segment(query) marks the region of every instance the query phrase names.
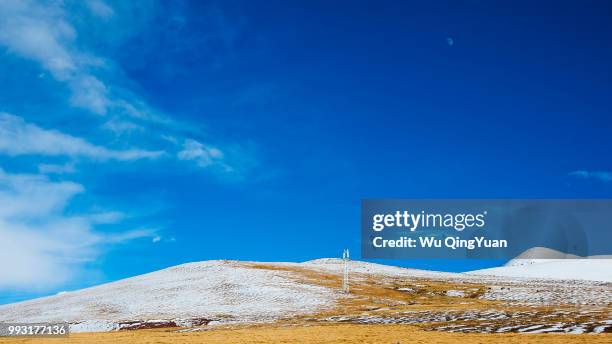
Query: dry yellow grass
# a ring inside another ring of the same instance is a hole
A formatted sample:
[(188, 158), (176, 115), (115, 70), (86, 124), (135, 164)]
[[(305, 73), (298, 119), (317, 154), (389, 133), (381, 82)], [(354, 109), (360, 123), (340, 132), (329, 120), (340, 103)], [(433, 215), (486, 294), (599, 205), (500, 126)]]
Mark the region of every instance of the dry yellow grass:
[[(423, 279), (353, 274), (350, 296), (339, 299), (334, 308), (320, 311), (316, 314), (291, 318), (292, 323), (299, 322), (303, 320), (322, 319), (332, 316), (357, 316), (398, 317), (407, 312), (411, 312), (480, 311), (487, 311), (496, 310), (508, 312), (517, 312), (521, 311), (538, 312), (537, 317), (543, 314), (548, 314), (550, 322), (563, 322), (570, 323), (574, 322), (576, 314), (584, 309), (575, 305), (533, 306), (527, 306), (519, 304), (511, 305), (507, 302), (483, 299), (479, 298), (486, 291), (487, 285), (477, 283)], [(299, 267), (283, 267), (262, 263), (246, 263), (245, 265), (252, 268), (291, 272), (293, 277), (301, 283), (318, 285), (341, 290), (342, 275)], [(465, 297), (450, 297), (445, 293), (450, 290), (461, 291), (465, 293)], [(611, 312), (603, 312), (598, 314), (591, 314), (592, 319), (607, 319)], [(567, 313), (558, 318), (549, 315), (556, 310), (563, 310)], [(524, 318), (520, 321), (531, 323), (538, 318)], [(413, 290), (409, 293), (398, 290), (400, 288), (409, 288)], [(423, 323), (419, 326), (425, 328), (432, 328), (431, 324)], [(463, 324), (474, 324), (478, 322), (464, 321)]]
[(223, 344), (232, 343), (250, 344), (263, 343), (319, 344), (330, 343), (346, 343), (375, 344), (386, 343), (392, 344), (401, 343), (420, 343), (424, 344), (441, 343), (465, 344), (470, 343), (503, 343), (507, 344), (516, 343), (562, 343), (566, 344), (577, 343), (586, 343), (593, 344), (604, 343), (608, 344), (612, 342), (612, 334), (586, 335), (546, 334), (467, 334), (432, 331), (423, 331), (411, 326), (395, 325), (366, 325), (344, 324), (330, 324), (311, 326), (284, 326), (272, 325), (216, 329), (202, 332), (178, 333), (173, 330), (145, 330), (102, 333), (74, 334), (67, 338), (11, 339), (0, 339), (0, 344), (17, 343), (46, 344), (58, 343), (79, 344), (126, 343), (138, 344), (191, 343)]
[[(448, 310), (472, 308), (488, 308), (501, 303), (497, 301), (483, 300), (476, 298), (483, 293), (487, 286), (481, 284), (465, 283), (458, 283), (420, 279), (384, 278), (380, 276), (362, 275), (354, 274), (351, 289), (350, 297), (340, 299), (335, 309), (322, 312), (319, 316), (350, 314), (357, 314), (366, 309), (383, 308), (390, 313), (394, 311), (407, 310), (414, 311), (441, 308)], [(341, 275), (297, 267), (282, 267), (259, 263), (245, 264), (252, 268), (292, 272), (294, 277), (302, 283), (313, 284), (341, 290), (342, 280)], [(460, 290), (465, 292), (468, 297), (462, 299), (459, 303), (456, 298), (449, 297), (444, 294), (448, 290)], [(402, 287), (409, 287), (415, 290), (414, 294), (396, 290)]]

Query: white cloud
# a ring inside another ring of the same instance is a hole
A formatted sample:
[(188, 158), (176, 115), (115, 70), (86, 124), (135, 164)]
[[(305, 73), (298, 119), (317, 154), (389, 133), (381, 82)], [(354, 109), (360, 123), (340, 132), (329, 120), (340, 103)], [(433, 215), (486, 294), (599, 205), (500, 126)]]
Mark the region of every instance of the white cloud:
[(120, 221), (125, 218), (125, 214), (115, 211), (109, 211), (105, 212), (90, 214), (86, 218), (95, 224), (111, 224), (116, 223)]
[[(55, 182), (41, 175), (10, 174), (0, 170), (0, 247), (0, 289), (13, 289), (24, 290), (39, 289), (43, 290), (65, 283), (80, 273), (84, 263), (92, 261), (100, 254), (105, 246), (140, 238), (155, 237), (155, 231), (137, 230), (117, 233), (110, 235), (95, 231), (94, 226), (97, 221), (88, 215), (82, 216), (67, 215), (64, 210), (72, 198), (85, 190), (81, 185), (70, 182)], [(109, 215), (106, 219), (116, 220), (117, 216)]]
[(81, 75), (71, 79), (69, 84), (72, 94), (70, 101), (73, 106), (87, 109), (97, 114), (105, 114), (111, 103), (107, 95), (107, 86), (95, 77), (90, 75)]
[(184, 142), (182, 150), (178, 152), (178, 158), (181, 160), (192, 160), (196, 162), (199, 167), (208, 167), (212, 165), (220, 165), (226, 168), (231, 168), (225, 165), (224, 160), (224, 155), (218, 148), (203, 144), (193, 139), (189, 139)]
[(42, 163), (37, 165), (39, 173), (44, 174), (65, 174), (72, 173), (76, 172), (76, 168), (73, 162), (69, 162), (64, 164), (46, 164)]
[(121, 150), (112, 150), (105, 147), (94, 145), (80, 138), (65, 134), (55, 130), (48, 130), (26, 122), (20, 117), (4, 113), (0, 113), (0, 152), (11, 156), (36, 154), (40, 155), (55, 156), (84, 157), (99, 160), (134, 160), (146, 158), (157, 158), (164, 153), (160, 151), (151, 151), (135, 149)]
[(8, 174), (0, 169), (0, 205), (0, 218), (5, 219), (9, 218), (30, 219), (46, 214), (53, 213), (61, 209), (67, 201), (75, 195), (85, 190), (81, 185), (71, 182), (50, 182), (49, 179), (43, 176), (35, 175)]
[(101, 127), (114, 133), (118, 136), (124, 134), (129, 134), (135, 132), (144, 132), (145, 128), (142, 126), (133, 122), (114, 118), (106, 122)]
[(227, 145), (222, 149), (215, 146), (197, 141), (193, 139), (182, 139), (182, 148), (177, 154), (178, 160), (190, 161), (194, 162), (198, 167), (208, 170), (224, 180), (234, 182), (242, 182), (253, 177), (252, 171), (260, 166), (256, 157), (256, 148), (253, 144), (247, 145)]
[(64, 43), (74, 41), (76, 34), (72, 26), (64, 20), (64, 13), (61, 7), (56, 3), (49, 3), (45, 5), (27, 0), (7, 0), (0, 2), (1, 27), (0, 34), (0, 42), (12, 52), (40, 62), (44, 68), (53, 73), (56, 78), (63, 79), (68, 78), (77, 66), (70, 52), (65, 49)]
[(109, 6), (101, 0), (86, 0), (86, 4), (88, 8), (91, 12), (93, 14), (104, 19), (108, 19), (114, 15), (114, 10)]
[(157, 237), (155, 234), (157, 230), (149, 229), (136, 229), (134, 230), (127, 231), (106, 236), (105, 241), (107, 243), (111, 243), (116, 244), (121, 243), (132, 240), (142, 238), (153, 238)]
[(577, 178), (586, 179), (592, 179), (601, 181), (606, 182), (612, 182), (612, 172), (604, 171), (594, 171), (579, 170), (569, 173), (569, 176)]

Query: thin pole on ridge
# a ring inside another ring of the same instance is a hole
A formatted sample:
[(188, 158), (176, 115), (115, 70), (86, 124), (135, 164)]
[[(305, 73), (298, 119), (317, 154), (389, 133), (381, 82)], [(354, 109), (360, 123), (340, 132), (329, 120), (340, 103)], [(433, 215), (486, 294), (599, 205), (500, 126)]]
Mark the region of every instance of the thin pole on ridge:
[(350, 250), (346, 249), (343, 252), (343, 257), (342, 255), (344, 265), (343, 282), (342, 286), (343, 290), (343, 292), (348, 294), (349, 292), (349, 264), (350, 256), (349, 251)]

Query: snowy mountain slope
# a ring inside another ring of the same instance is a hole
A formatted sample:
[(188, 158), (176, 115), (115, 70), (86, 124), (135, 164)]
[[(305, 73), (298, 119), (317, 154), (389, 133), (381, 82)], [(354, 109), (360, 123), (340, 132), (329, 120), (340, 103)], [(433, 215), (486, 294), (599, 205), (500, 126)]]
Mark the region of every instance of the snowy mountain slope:
[(122, 322), (162, 319), (175, 319), (179, 322), (238, 321), (267, 321), (298, 312), (302, 314), (320, 310), (333, 305), (337, 295), (333, 290), (318, 286), (297, 283), (288, 272), (250, 268), (235, 262), (210, 261), (186, 264), (94, 287), (0, 307), (0, 322), (69, 322), (77, 325), (73, 329), (86, 331), (115, 329)]
[(501, 267), (492, 268), (473, 271), (466, 273), (468, 275), (477, 275), (513, 278), (555, 279), (562, 280), (578, 280), (608, 282), (612, 282), (612, 256), (606, 256), (580, 257), (541, 247), (536, 247), (524, 252)]
[[(274, 320), (284, 316), (306, 314), (323, 310), (334, 305), (337, 298), (341, 296), (338, 290), (302, 283), (283, 268), (304, 268), (330, 273), (342, 273), (344, 261), (337, 259), (320, 259), (303, 263), (266, 263), (219, 261), (208, 261), (185, 264), (146, 274), (98, 286), (8, 305), (0, 306), (0, 322), (70, 322), (72, 331), (106, 331), (120, 328), (153, 327), (157, 325), (176, 325), (205, 324), (211, 321), (224, 323), (235, 322), (256, 322)], [(410, 269), (356, 261), (350, 261), (351, 273), (447, 279), (461, 274), (443, 273)], [(265, 269), (255, 268), (259, 263), (270, 268)]]
[[(0, 306), (0, 322), (70, 322), (72, 331), (107, 331), (125, 328), (129, 329), (176, 326), (199, 326), (213, 322), (220, 323), (273, 321), (288, 316), (311, 314), (335, 307), (337, 299), (345, 296), (339, 290), (313, 284), (297, 274), (303, 269), (340, 275), (344, 262), (339, 259), (318, 259), (302, 263), (266, 263), (223, 261), (209, 261), (185, 264), (103, 285), (9, 305)], [(562, 303), (597, 305), (610, 304), (609, 286), (596, 281), (612, 281), (610, 259), (529, 261), (525, 266), (510, 262), (508, 266), (465, 273), (450, 273), (411, 269), (350, 260), (351, 283), (367, 283), (365, 276), (376, 276), (375, 280), (394, 284), (397, 277), (403, 281), (416, 279), (449, 281), (455, 283), (484, 283), (490, 286), (482, 299), (551, 304)]]

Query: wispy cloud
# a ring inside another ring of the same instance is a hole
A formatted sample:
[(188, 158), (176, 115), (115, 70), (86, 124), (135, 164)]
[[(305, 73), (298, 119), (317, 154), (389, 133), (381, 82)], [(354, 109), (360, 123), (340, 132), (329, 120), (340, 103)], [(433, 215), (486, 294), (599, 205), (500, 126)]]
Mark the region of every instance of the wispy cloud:
[[(38, 63), (42, 69), (54, 79), (66, 87), (69, 92), (69, 105), (94, 114), (103, 115), (107, 118), (100, 128), (107, 130), (124, 139), (134, 132), (146, 138), (145, 142), (165, 141), (162, 136), (169, 135), (177, 137), (173, 150), (178, 160), (193, 161), (202, 169), (213, 169), (218, 173), (234, 174), (238, 171), (245, 172), (249, 166), (236, 166), (238, 161), (227, 162), (232, 148), (224, 146), (209, 138), (206, 145), (193, 139), (201, 134), (186, 134), (183, 127), (194, 127), (189, 125), (182, 126), (170, 117), (158, 111), (135, 93), (121, 86), (131, 83), (125, 77), (118, 63), (107, 56), (100, 56), (86, 47), (97, 44), (83, 44), (83, 37), (78, 30), (83, 28), (74, 24), (74, 16), (68, 9), (80, 9), (80, 14), (93, 16), (87, 20), (97, 25), (125, 23), (125, 18), (104, 0), (90, 0), (67, 7), (64, 1), (43, 2), (27, 0), (0, 0), (0, 46), (13, 55)], [(81, 139), (48, 130), (46, 139), (62, 144), (55, 148), (51, 145), (33, 144), (34, 142), (17, 143), (11, 148), (4, 142), (2, 149), (5, 153), (15, 155), (19, 154), (78, 155), (107, 160), (132, 160), (159, 156), (160, 152), (141, 150), (114, 151), (90, 144)], [(222, 40), (224, 46), (232, 46), (243, 24), (232, 25), (220, 11), (210, 11), (209, 16), (213, 30), (206, 40)], [(119, 30), (113, 26), (113, 32)]]
[(0, 281), (0, 289), (12, 289), (25, 290), (37, 288), (46, 289), (68, 281), (80, 272), (84, 264), (93, 260), (103, 251), (106, 246), (141, 238), (152, 238), (156, 236), (155, 231), (136, 230), (107, 234), (95, 231), (94, 225), (103, 221), (115, 221), (119, 219), (114, 212), (102, 214), (67, 215), (64, 210), (72, 198), (84, 191), (83, 186), (72, 182), (57, 182), (40, 175), (20, 174), (11, 174), (0, 170), (0, 245), (0, 267), (2, 274)]
[(74, 162), (71, 161), (64, 164), (48, 164), (42, 163), (37, 165), (39, 173), (44, 174), (65, 174), (77, 172)]
[[(23, 118), (5, 113), (0, 113), (0, 153), (8, 154), (12, 156), (23, 155), (31, 155), (35, 154), (39, 155), (56, 156), (83, 157), (98, 160), (132, 160), (157, 158), (164, 153), (160, 151), (150, 151), (137, 149), (119, 150), (113, 150), (105, 147), (92, 144), (83, 139), (62, 133), (56, 130), (49, 130), (27, 122)], [(50, 166), (44, 167), (45, 170), (50, 171)]]
[(204, 144), (192, 139), (189, 139), (184, 142), (182, 150), (178, 152), (178, 158), (181, 160), (190, 160), (196, 162), (197, 165), (201, 167), (218, 166), (229, 172), (233, 169), (224, 162), (224, 152), (213, 146)]
[(89, 221), (94, 224), (111, 224), (116, 223), (120, 221), (125, 218), (125, 214), (117, 211), (106, 211), (108, 212), (93, 213), (86, 216)]
[(598, 180), (604, 182), (612, 182), (612, 172), (604, 171), (594, 171), (578, 170), (567, 174), (571, 177), (583, 179), (587, 179)]
[(106, 19), (111, 18), (114, 14), (114, 10), (102, 0), (86, 0), (86, 4), (91, 13), (101, 18)]
[(221, 149), (213, 145), (192, 139), (185, 139), (182, 143), (181, 148), (178, 152), (176, 157), (180, 160), (192, 162), (198, 167), (209, 171), (226, 181), (233, 182), (243, 182), (252, 177), (252, 171), (257, 169), (259, 165), (256, 152), (256, 146), (252, 143), (241, 145), (234, 144), (225, 146)]
[[(65, 84), (70, 92), (69, 102), (72, 106), (86, 110), (94, 114), (103, 115), (124, 116), (150, 120), (165, 120), (157, 117), (144, 102), (131, 95), (129, 99), (113, 90), (119, 87), (100, 75), (112, 73), (113, 61), (105, 57), (101, 57), (86, 49), (78, 40), (79, 36), (77, 30), (70, 20), (70, 15), (62, 1), (0, 0), (0, 45), (5, 47), (11, 54), (36, 62), (57, 81)], [(101, 0), (89, 0), (83, 3), (94, 18), (107, 19), (115, 15), (113, 8)], [(78, 8), (80, 4), (76, 3), (72, 8)]]
[(77, 34), (74, 28), (66, 18), (66, 13), (61, 2), (43, 2), (24, 0), (9, 0), (0, 2), (0, 44), (5, 46), (9, 52), (37, 62), (58, 81), (66, 83), (72, 94), (70, 99), (72, 104), (98, 114), (106, 114), (108, 106), (113, 102), (109, 99), (108, 89), (104, 83), (87, 71), (89, 67), (101, 64), (101, 60), (78, 50), (75, 44)]
[(135, 229), (133, 230), (127, 231), (119, 233), (111, 234), (107, 234), (105, 238), (105, 243), (117, 244), (122, 243), (136, 239), (144, 238), (148, 238), (153, 241), (159, 235), (156, 235), (157, 230), (153, 229)]

